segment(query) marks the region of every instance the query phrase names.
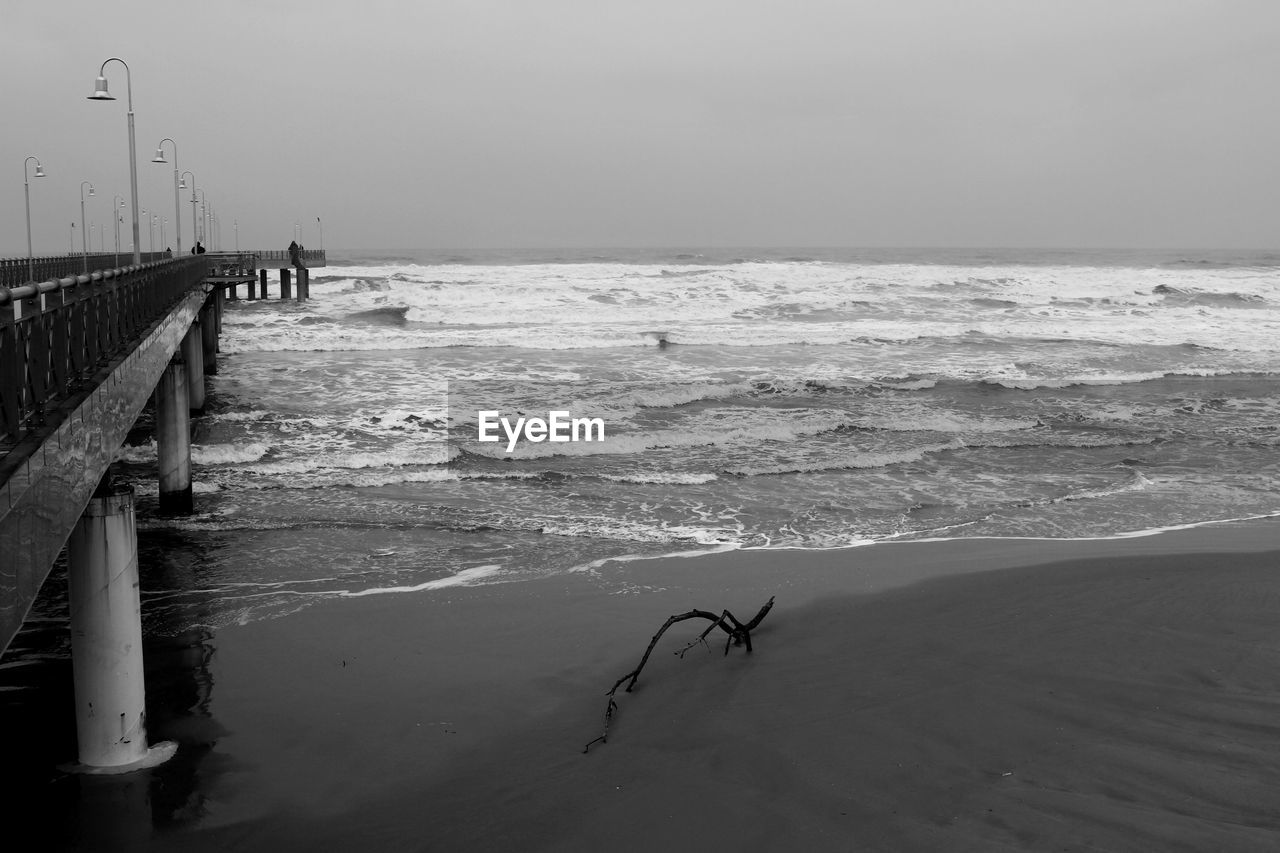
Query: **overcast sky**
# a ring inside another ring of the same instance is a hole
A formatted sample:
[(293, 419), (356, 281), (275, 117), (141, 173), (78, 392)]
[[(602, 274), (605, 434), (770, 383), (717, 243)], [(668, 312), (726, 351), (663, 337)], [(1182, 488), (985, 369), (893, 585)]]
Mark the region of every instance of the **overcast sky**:
[[(132, 67), (141, 207), (169, 218), (168, 243), (174, 244), (172, 167), (150, 163), (161, 137), (176, 139), (181, 169), (191, 171), (221, 220), (223, 245), (259, 248), (284, 247), (300, 223), (305, 246), (319, 247), (318, 216), (328, 248), (672, 246), (1015, 246), (1271, 247), (1280, 237), (1280, 3), (1270, 0), (679, 0), (230, 1), (194, 3), (6, 0), (0, 19), (4, 129), (0, 136), (0, 255), (26, 256), (21, 161), (37, 155), (49, 177), (30, 180), (35, 254), (66, 253), (84, 179), (95, 184), (87, 219), (110, 224), (111, 196), (129, 197), (125, 69), (113, 62), (106, 71), (116, 103), (86, 101), (103, 59), (119, 55)], [(191, 205), (182, 193), (184, 244), (190, 245)]]

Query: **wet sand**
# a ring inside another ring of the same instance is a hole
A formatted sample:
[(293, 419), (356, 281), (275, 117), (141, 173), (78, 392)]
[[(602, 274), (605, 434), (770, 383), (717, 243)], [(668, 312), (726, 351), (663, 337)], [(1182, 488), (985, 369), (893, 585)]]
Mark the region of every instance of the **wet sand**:
[[(758, 552), (608, 564), (598, 572), (525, 583), (329, 601), (284, 618), (221, 630), (214, 641), (206, 717), (156, 721), (152, 735), (179, 737), (194, 761), (187, 819), (129, 835), (151, 849), (461, 851), (842, 850), (1280, 850), (1280, 524), (1269, 522), (1106, 542), (976, 541), (893, 545), (834, 552)], [(581, 751), (601, 731), (607, 689), (634, 665), (665, 617), (695, 607), (749, 617), (773, 594), (778, 603), (754, 634), (755, 651), (696, 648), (682, 659), (671, 653), (695, 635), (702, 622), (674, 626), (631, 694), (622, 693), (607, 743)]]

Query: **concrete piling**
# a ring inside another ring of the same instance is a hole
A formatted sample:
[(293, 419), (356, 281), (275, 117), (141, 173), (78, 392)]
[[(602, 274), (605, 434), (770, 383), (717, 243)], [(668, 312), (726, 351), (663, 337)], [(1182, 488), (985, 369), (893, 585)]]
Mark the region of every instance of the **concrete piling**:
[(156, 388), (156, 425), (159, 479), (159, 508), (162, 513), (174, 515), (190, 514), (193, 510), (190, 467), (190, 423), (188, 386), (186, 376), (187, 365), (175, 359), (166, 368)]
[(202, 367), (205, 375), (216, 375), (218, 371), (216, 358), (217, 348), (216, 308), (212, 301), (206, 301), (199, 314), (199, 323), (201, 331), (202, 345)]
[(281, 293), (280, 298), (285, 301), (291, 297), (291, 273), (289, 269), (280, 269), (280, 277)]
[(67, 769), (88, 773), (121, 773), (154, 766), (166, 760), (176, 752), (177, 743), (167, 742), (148, 747), (145, 723), (145, 689), (143, 665), (137, 547), (133, 492), (130, 486), (111, 486), (104, 478), (68, 539), (70, 613), (79, 764)]
[(188, 388), (189, 411), (194, 414), (203, 414), (206, 397), (204, 375), (204, 341), (200, 320), (198, 316), (183, 339), (181, 347), (181, 356), (187, 367), (185, 371)]

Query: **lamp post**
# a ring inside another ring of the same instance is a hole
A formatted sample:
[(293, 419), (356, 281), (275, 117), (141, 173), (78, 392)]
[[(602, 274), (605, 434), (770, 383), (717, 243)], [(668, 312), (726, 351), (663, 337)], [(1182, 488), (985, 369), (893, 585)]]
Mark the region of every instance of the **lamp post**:
[(178, 154), (176, 142), (170, 138), (165, 137), (157, 146), (156, 155), (151, 162), (156, 163), (166, 163), (163, 150), (164, 142), (172, 143), (174, 156), (174, 192), (175, 214), (175, 225), (177, 237), (177, 248), (180, 255), (182, 249), (181, 242), (181, 231), (179, 193), (180, 177), (178, 162)]
[(150, 225), (151, 223), (151, 219), (146, 209), (145, 208), (140, 211), (140, 215), (148, 220), (149, 234), (148, 253), (154, 253), (154, 248)]
[(69, 227), (69, 257), (74, 255), (74, 242), (75, 224), (73, 220)]
[(89, 196), (93, 197), (95, 193), (92, 183), (88, 181), (82, 181), (80, 186), (81, 200), (81, 211), (82, 215), (81, 220), (82, 251), (83, 259), (82, 271), (87, 274), (87, 246), (86, 242), (87, 234), (85, 226), (85, 199), (84, 190), (86, 183), (89, 187)]
[[(193, 188), (192, 196), (193, 206), (193, 212), (195, 203), (198, 200), (200, 204), (199, 212), (197, 221), (200, 223), (200, 238), (205, 245), (206, 251), (208, 248), (208, 238), (207, 223), (205, 220), (205, 210), (207, 197), (203, 188)], [(197, 193), (199, 193), (199, 197), (197, 199)]]
[(116, 99), (108, 91), (108, 82), (104, 75), (106, 65), (115, 60), (125, 66), (126, 72), (128, 100), (128, 125), (129, 159), (131, 182), (133, 253), (133, 263), (136, 265), (141, 263), (138, 197), (136, 167), (136, 154), (134, 120), (131, 89), (131, 72), (126, 62), (114, 56), (105, 61), (100, 68), (100, 73), (95, 82), (95, 92), (87, 98), (95, 100), (112, 100)]
[(320, 250), (323, 251), (324, 247), (323, 230), (321, 219), (317, 215), (317, 223), (319, 231)]
[[(191, 197), (192, 211), (193, 251), (198, 240), (197, 233), (197, 226), (198, 220), (196, 214), (196, 208), (195, 183), (194, 174), (189, 170), (181, 173), (179, 187), (181, 189), (188, 189), (184, 178), (191, 175), (191, 179), (192, 199)], [(181, 227), (177, 223), (175, 218), (175, 227)]]
[(29, 280), (34, 280), (33, 263), (33, 257), (30, 216), (29, 191), (28, 165), (33, 159), (36, 163), (36, 169), (33, 176), (38, 178), (46, 177), (38, 158), (29, 155), (24, 161), (24, 189), (26, 209), (26, 222), (28, 249), (28, 274)]
[(238, 250), (239, 252), (238, 243), (238, 220), (233, 220), (233, 227), (235, 238), (235, 249), (238, 254)]
[(166, 252), (168, 249), (167, 238), (166, 234), (167, 230), (167, 217), (161, 218), (161, 225), (162, 243), (166, 248)]
[[(112, 212), (115, 225), (115, 260), (114, 264), (117, 268), (119, 264), (120, 241), (119, 226), (122, 219), (118, 210), (124, 207), (124, 200), (118, 195), (113, 195), (113, 203)], [(135, 262), (140, 262), (140, 257)]]
[(154, 254), (154, 233), (157, 219), (159, 218), (157, 214), (152, 214), (148, 221), (149, 231), (149, 249), (152, 254)]

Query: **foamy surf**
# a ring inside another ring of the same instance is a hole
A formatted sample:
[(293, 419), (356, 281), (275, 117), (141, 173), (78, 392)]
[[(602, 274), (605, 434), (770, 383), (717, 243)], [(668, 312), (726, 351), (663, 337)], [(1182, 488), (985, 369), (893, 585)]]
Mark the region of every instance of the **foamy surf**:
[(352, 598), (373, 595), (410, 593), (464, 586), (473, 586), (487, 581), (501, 572), (502, 567), (497, 565), (488, 565), (465, 569), (450, 577), (435, 579), (411, 586), (381, 587), (339, 593), (341, 597)]

